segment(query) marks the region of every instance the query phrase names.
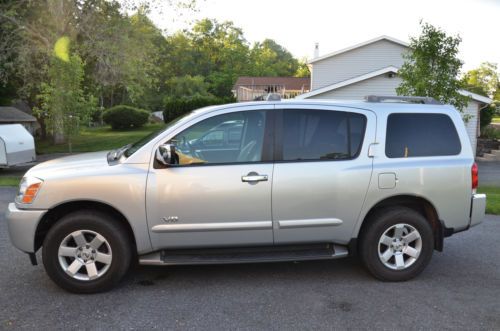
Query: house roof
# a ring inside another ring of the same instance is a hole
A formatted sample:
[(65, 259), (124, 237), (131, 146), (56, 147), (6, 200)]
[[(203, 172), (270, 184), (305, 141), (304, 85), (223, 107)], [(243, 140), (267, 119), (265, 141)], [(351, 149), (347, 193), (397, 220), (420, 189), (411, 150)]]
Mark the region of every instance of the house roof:
[[(398, 68), (393, 66), (389, 66), (384, 68), (365, 74), (352, 78), (333, 84), (302, 94), (296, 97), (296, 99), (303, 99), (330, 91), (349, 85), (357, 83), (374, 77), (388, 73), (398, 73)], [(492, 103), (493, 100), (487, 97), (482, 96), (463, 89), (458, 91), (462, 95), (471, 97), (472, 99), (481, 103), (488, 104)]]
[(37, 122), (36, 118), (30, 115), (25, 113), (18, 109), (14, 107), (10, 107), (6, 106), (8, 107), (0, 107), (0, 123), (11, 123), (16, 122), (14, 123), (25, 122)]
[(241, 76), (233, 86), (233, 90), (236, 90), (238, 87), (243, 86), (247, 87), (260, 86), (279, 85), (284, 86), (288, 90), (310, 90), (310, 78), (306, 77), (305, 78), (299, 77), (257, 77)]
[(352, 50), (358, 48), (377, 42), (382, 40), (386, 40), (400, 45), (406, 47), (410, 46), (409, 45), (408, 43), (392, 37), (384, 35), (377, 37), (369, 40), (349, 47), (330, 53), (324, 55), (319, 57), (317, 57), (308, 61), (309, 64), (313, 63), (344, 53)]

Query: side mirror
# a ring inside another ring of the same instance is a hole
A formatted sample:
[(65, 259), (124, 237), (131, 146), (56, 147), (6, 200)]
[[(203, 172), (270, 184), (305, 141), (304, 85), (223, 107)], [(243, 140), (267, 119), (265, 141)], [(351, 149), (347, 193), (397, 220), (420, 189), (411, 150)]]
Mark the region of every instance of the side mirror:
[(177, 156), (175, 152), (175, 146), (171, 144), (162, 144), (164, 145), (160, 145), (156, 152), (155, 159), (160, 163), (167, 166), (175, 164), (179, 163), (178, 162)]

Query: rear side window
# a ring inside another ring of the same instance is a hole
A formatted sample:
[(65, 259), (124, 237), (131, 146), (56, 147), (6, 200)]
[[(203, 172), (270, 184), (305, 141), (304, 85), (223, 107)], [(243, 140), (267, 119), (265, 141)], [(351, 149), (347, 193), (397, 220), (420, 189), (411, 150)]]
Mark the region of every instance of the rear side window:
[(450, 117), (444, 114), (426, 114), (401, 113), (389, 115), (387, 124), (386, 139), (386, 146), (385, 148), (387, 157), (394, 158), (437, 156), (456, 155), (460, 153), (461, 149), (461, 144), (455, 127)]
[(283, 160), (288, 161), (311, 160), (342, 160), (355, 158), (359, 153), (362, 143), (364, 135), (366, 123), (366, 117), (362, 114), (346, 112), (323, 110), (304, 109), (302, 110), (285, 110), (283, 114)]

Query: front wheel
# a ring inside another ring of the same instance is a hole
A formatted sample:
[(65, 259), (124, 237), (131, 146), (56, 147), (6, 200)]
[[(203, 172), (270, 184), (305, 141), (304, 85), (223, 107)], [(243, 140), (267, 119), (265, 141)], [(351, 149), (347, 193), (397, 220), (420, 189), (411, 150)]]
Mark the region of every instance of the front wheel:
[(429, 222), (419, 213), (411, 209), (403, 207), (394, 207), (381, 210), (373, 215), (362, 232), (360, 238), (360, 256), (365, 266), (376, 278), (386, 281), (404, 281), (415, 277), (423, 271), (431, 259), (434, 247), (433, 232)]
[(121, 224), (106, 214), (92, 211), (78, 211), (65, 216), (52, 227), (44, 239), (42, 257), (47, 274), (56, 284), (68, 291), (78, 293), (92, 293), (106, 291), (113, 287), (125, 274), (129, 267), (132, 255), (131, 248), (127, 233)]

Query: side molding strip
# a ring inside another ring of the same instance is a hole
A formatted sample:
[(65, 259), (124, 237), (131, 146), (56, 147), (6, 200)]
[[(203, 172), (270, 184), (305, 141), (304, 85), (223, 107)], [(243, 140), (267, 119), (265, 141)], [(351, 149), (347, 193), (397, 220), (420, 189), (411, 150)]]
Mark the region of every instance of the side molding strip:
[(173, 232), (184, 232), (207, 231), (221, 231), (244, 230), (257, 230), (272, 229), (272, 221), (253, 221), (251, 222), (233, 222), (211, 223), (201, 223), (179, 224), (160, 224), (153, 226), (151, 230), (156, 233)]
[(326, 218), (324, 219), (316, 219), (294, 220), (286, 220), (278, 221), (279, 228), (285, 229), (294, 228), (312, 227), (333, 226), (337, 226), (342, 224), (343, 222), (342, 220), (334, 218)]

